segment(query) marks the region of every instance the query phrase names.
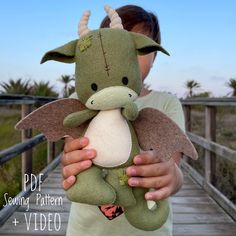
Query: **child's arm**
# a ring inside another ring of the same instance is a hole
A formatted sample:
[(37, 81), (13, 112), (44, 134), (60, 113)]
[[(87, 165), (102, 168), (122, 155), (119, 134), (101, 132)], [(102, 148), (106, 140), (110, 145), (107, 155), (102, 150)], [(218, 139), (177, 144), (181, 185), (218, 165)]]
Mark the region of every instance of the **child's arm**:
[(158, 151), (148, 151), (142, 153), (134, 158), (134, 165), (128, 168), (127, 169), (127, 173), (130, 177), (128, 181), (129, 185), (133, 187), (141, 187), (157, 189), (153, 192), (148, 193), (144, 196), (148, 200), (158, 200), (166, 198), (172, 195), (178, 191), (181, 187), (183, 183), (183, 176), (182, 172), (178, 166), (181, 157), (181, 153), (176, 153), (169, 161), (165, 161), (161, 160), (158, 156)]

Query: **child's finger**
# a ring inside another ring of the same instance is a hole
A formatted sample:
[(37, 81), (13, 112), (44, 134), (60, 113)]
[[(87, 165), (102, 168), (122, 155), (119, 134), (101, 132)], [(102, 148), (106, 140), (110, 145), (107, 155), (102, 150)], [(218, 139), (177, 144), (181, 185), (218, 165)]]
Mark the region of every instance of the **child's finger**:
[(134, 157), (134, 164), (139, 165), (144, 165), (149, 164), (158, 163), (162, 161), (158, 156), (158, 152), (155, 150), (151, 150), (153, 151), (147, 151), (143, 152), (138, 155)]
[(93, 149), (82, 149), (84, 150), (79, 150), (73, 151), (66, 153), (64, 153), (61, 160), (61, 164), (64, 166), (66, 166), (75, 163), (85, 160), (91, 159), (95, 157), (96, 155), (96, 151)]
[(145, 195), (145, 199), (148, 200), (152, 200), (157, 201), (155, 200), (160, 200), (168, 198), (171, 194), (171, 191), (169, 187), (164, 187), (162, 188), (152, 192), (147, 192)]
[(137, 187), (150, 188), (159, 189), (169, 185), (170, 182), (169, 177), (170, 176), (164, 176), (160, 177), (149, 177), (143, 178), (135, 177), (129, 178), (128, 183), (131, 187)]
[(69, 177), (62, 182), (62, 186), (64, 190), (66, 190), (70, 188), (75, 182), (76, 181), (76, 177), (75, 176), (71, 176)]
[(142, 165), (135, 165), (131, 166), (126, 169), (126, 172), (128, 176), (134, 176), (151, 177), (155, 177), (164, 175), (168, 174), (169, 166), (167, 163), (154, 163), (156, 164)]
[(81, 172), (87, 169), (92, 166), (92, 161), (90, 160), (87, 160), (83, 161), (69, 165), (63, 167), (62, 171), (62, 175), (64, 179), (66, 179), (70, 176), (74, 176), (79, 174)]
[(65, 153), (81, 149), (88, 145), (89, 141), (88, 138), (84, 137), (83, 137), (76, 139), (70, 138), (66, 138), (65, 142), (64, 151)]

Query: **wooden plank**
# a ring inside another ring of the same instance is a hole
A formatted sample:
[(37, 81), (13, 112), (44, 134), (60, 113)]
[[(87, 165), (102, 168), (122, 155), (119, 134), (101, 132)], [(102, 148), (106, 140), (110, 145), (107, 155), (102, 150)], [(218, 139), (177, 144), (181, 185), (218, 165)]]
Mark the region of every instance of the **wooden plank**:
[(236, 106), (236, 99), (235, 97), (232, 97), (228, 98), (196, 98), (182, 99), (180, 100), (183, 105), (197, 105), (214, 106)]
[(224, 211), (219, 207), (215, 204), (203, 203), (187, 203), (185, 204), (174, 204), (173, 207), (173, 212), (176, 213), (182, 213), (189, 214), (191, 213), (196, 214), (213, 213), (217, 214), (220, 213), (224, 213)]
[(208, 196), (203, 197), (187, 196), (183, 197), (173, 196), (175, 197), (171, 197), (171, 202), (174, 204), (182, 204), (191, 203), (189, 204), (194, 203), (204, 203), (211, 204), (216, 202)]
[(193, 181), (197, 181), (195, 182), (201, 186), (203, 186), (204, 180), (204, 179), (196, 170), (192, 168), (192, 166), (188, 164), (188, 163), (183, 160), (181, 160), (180, 167), (184, 170), (185, 176), (185, 180), (186, 178), (189, 182), (191, 177), (192, 182)]
[(183, 105), (185, 118), (185, 125), (186, 131), (192, 132), (191, 131), (191, 106), (187, 105)]
[(42, 134), (40, 134), (22, 143), (17, 144), (9, 148), (2, 151), (0, 151), (0, 165), (1, 165), (15, 157), (25, 151), (30, 149), (40, 143), (46, 140), (45, 136)]
[(234, 221), (227, 215), (223, 213), (216, 213), (218, 214), (212, 213), (207, 213), (209, 212), (201, 214), (191, 213), (187, 214), (183, 213), (174, 213), (173, 218), (173, 223), (176, 224), (204, 224), (221, 223), (233, 223)]
[(44, 104), (53, 101), (58, 99), (54, 97), (32, 96), (28, 95), (23, 95), (5, 94), (1, 94), (0, 97), (0, 105), (19, 104), (36, 104), (34, 103)]
[[(23, 176), (32, 174), (32, 165), (33, 159), (32, 161), (33, 155), (32, 149), (28, 149), (28, 150), (23, 152), (21, 156), (21, 168), (22, 190), (24, 190), (25, 178), (25, 177)], [(27, 141), (32, 138), (32, 129), (23, 130), (25, 129), (21, 130), (21, 141), (23, 144), (26, 140)], [(32, 108), (31, 105), (26, 104), (22, 104), (21, 107), (21, 119), (25, 118), (31, 111)]]
[(205, 196), (206, 198), (207, 194), (202, 190), (184, 190), (180, 191), (173, 196), (184, 197), (189, 196), (200, 197)]
[(212, 185), (208, 183), (205, 183), (204, 188), (210, 196), (214, 198), (217, 203), (232, 217), (233, 217), (234, 220), (236, 220), (236, 205), (232, 202), (217, 189)]
[(222, 145), (216, 143), (212, 141), (208, 141), (204, 138), (192, 133), (188, 132), (187, 133), (187, 134), (192, 142), (193, 142), (199, 145), (205, 149), (206, 149), (209, 151), (213, 152), (218, 155), (222, 158), (230, 161), (236, 164), (236, 151), (233, 150), (229, 148)]
[(236, 224), (234, 223), (226, 223), (224, 224), (174, 224), (173, 229), (173, 235), (176, 236), (235, 236), (236, 230)]
[[(212, 185), (208, 183), (203, 180), (201, 184), (202, 184), (203, 189), (222, 207), (235, 221), (236, 219), (236, 206), (225, 196), (217, 189)], [(198, 179), (203, 177), (187, 163), (186, 162), (182, 162), (181, 165), (185, 170), (185, 167), (188, 171), (189, 175), (193, 178), (195, 178), (196, 175)], [(181, 192), (183, 191), (179, 191), (179, 196), (181, 196)]]
[[(215, 142), (216, 140), (216, 107), (210, 106), (206, 106), (205, 111), (205, 136), (208, 141), (212, 141)], [(210, 183), (214, 184), (215, 183), (216, 165), (216, 157), (215, 153), (208, 150), (205, 150), (205, 167), (204, 165), (205, 173), (205, 180)]]
[(52, 141), (47, 140), (47, 164), (51, 163), (55, 156), (55, 142), (50, 142)]

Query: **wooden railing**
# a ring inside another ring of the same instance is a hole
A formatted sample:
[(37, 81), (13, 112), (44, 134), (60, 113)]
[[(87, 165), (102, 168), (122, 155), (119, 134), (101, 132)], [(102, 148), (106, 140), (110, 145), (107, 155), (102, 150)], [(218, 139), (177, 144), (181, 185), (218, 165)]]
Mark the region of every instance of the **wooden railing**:
[[(182, 163), (183, 168), (188, 171), (188, 172), (203, 188), (212, 198), (227, 211), (229, 215), (236, 220), (236, 208), (235, 204), (228, 199), (214, 186), (216, 181), (217, 176), (216, 167), (216, 155), (222, 159), (228, 160), (234, 165), (236, 170), (236, 151), (229, 148), (220, 144), (216, 143), (216, 123), (217, 107), (223, 106), (228, 107), (236, 107), (236, 97), (232, 98), (197, 98), (191, 99), (181, 100), (183, 107), (185, 115), (186, 129), (189, 137), (193, 143), (198, 145), (204, 149), (204, 172), (204, 176), (201, 175), (189, 164), (187, 156)], [(191, 132), (192, 117), (191, 112), (193, 105), (200, 105), (205, 107), (205, 137), (199, 136)], [(235, 125), (236, 127), (236, 120)]]
[[(24, 130), (20, 132), (22, 137), (21, 142), (7, 149), (0, 151), (0, 166), (21, 154), (22, 154), (21, 177), (22, 175), (22, 189), (24, 185), (24, 178), (25, 174), (32, 175), (32, 163), (33, 157), (32, 148), (37, 145), (47, 140), (43, 134), (36, 135), (35, 137), (32, 137), (32, 130)], [(51, 101), (56, 100), (56, 98), (44, 97), (39, 97), (16, 95), (0, 95), (0, 105), (21, 105), (21, 118), (23, 118), (32, 111), (32, 106), (37, 105), (39, 106)], [(55, 158), (55, 143), (47, 141), (47, 165), (41, 172), (40, 180), (42, 181), (46, 179), (51, 170), (55, 168), (59, 164), (60, 160), (60, 155)], [(14, 212), (19, 206), (15, 205), (6, 205), (0, 212), (0, 225), (4, 224), (4, 223)], [(39, 176), (33, 180), (30, 187), (29, 185), (16, 196), (16, 198), (20, 198), (29, 196), (31, 192), (32, 187), (36, 188), (39, 184)]]

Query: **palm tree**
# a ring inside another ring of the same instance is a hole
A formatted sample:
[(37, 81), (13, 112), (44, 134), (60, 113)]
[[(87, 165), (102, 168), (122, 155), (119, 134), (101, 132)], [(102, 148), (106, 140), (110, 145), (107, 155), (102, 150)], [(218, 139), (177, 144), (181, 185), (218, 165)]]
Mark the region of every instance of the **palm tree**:
[(41, 81), (39, 82), (34, 82), (34, 86), (33, 84), (31, 94), (35, 96), (45, 96), (54, 97), (58, 97), (58, 93), (53, 90), (53, 86), (51, 86), (49, 85), (49, 81), (47, 82)]
[(200, 83), (194, 80), (189, 80), (185, 82), (185, 87), (189, 90), (188, 93), (188, 97), (192, 97), (193, 95), (193, 90), (201, 87)]
[(236, 96), (236, 78), (230, 78), (228, 82), (226, 84), (229, 88), (233, 89), (232, 96)]
[(64, 84), (63, 95), (63, 97), (68, 97), (69, 93), (69, 83), (74, 80), (74, 77), (69, 75), (63, 75), (57, 80)]
[(0, 83), (0, 85), (2, 88), (1, 93), (4, 94), (22, 94), (26, 95), (30, 94), (31, 90), (30, 80), (23, 81), (22, 78), (18, 78), (17, 80), (9, 79), (9, 81), (7, 82)]

